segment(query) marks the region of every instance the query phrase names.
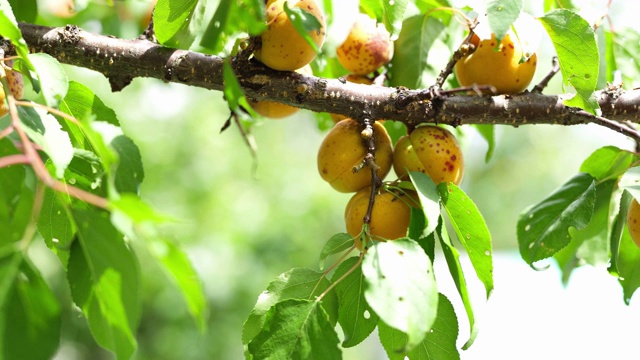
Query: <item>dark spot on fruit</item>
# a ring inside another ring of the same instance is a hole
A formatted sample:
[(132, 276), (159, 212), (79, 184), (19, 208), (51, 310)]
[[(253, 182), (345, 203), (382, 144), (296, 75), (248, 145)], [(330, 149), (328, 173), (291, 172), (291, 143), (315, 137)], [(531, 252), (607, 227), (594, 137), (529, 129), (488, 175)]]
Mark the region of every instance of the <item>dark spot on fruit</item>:
[(453, 161), (456, 161), (457, 158), (456, 155), (453, 155), (449, 158)]

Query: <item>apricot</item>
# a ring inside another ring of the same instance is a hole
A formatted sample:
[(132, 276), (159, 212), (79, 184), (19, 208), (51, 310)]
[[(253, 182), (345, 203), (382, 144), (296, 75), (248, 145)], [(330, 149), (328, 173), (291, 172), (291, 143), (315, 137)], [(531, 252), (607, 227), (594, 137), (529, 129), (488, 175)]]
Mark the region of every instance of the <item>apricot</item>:
[(454, 67), (455, 74), (461, 86), (484, 85), (490, 85), (494, 87), (498, 94), (513, 94), (523, 92), (531, 82), (535, 73), (537, 62), (536, 54), (524, 54), (520, 42), (511, 40), (511, 36), (507, 33), (498, 46), (495, 34), (489, 39), (480, 40), (475, 34), (470, 42), (476, 46), (476, 50), (472, 53), (461, 58)]
[(632, 239), (637, 246), (640, 247), (640, 205), (636, 199), (633, 199), (628, 210), (627, 215), (627, 223), (628, 229)]
[(284, 10), (283, 6), (286, 1), (290, 8), (296, 7), (302, 9), (317, 19), (321, 25), (321, 29), (310, 31), (308, 34), (319, 49), (323, 43), (325, 36), (325, 21), (321, 10), (314, 0), (271, 0), (266, 4), (266, 17), (268, 28), (260, 35), (262, 42), (261, 47), (254, 52), (254, 57), (272, 69), (284, 71), (292, 71), (299, 69), (308, 64), (317, 56), (316, 52), (298, 32)]
[[(361, 84), (369, 85), (373, 84), (373, 80), (368, 77), (361, 75), (350, 74), (345, 77), (346, 81), (354, 83)], [(331, 113), (330, 115), (335, 124), (336, 123), (347, 118), (346, 116), (339, 114)]]
[(410, 134), (399, 138), (394, 149), (393, 162), (394, 170), (399, 178), (404, 179), (408, 178), (408, 172), (421, 172), (429, 175), (436, 184), (443, 182), (451, 182), (457, 185), (462, 181), (464, 163), (461, 149), (454, 135), (446, 129), (432, 125), (416, 127)]
[[(16, 71), (6, 70), (6, 75), (9, 88), (11, 92), (16, 99), (22, 98), (24, 91), (24, 82), (22, 74)], [(6, 95), (2, 87), (0, 87), (0, 118), (8, 113), (9, 113), (9, 108), (5, 101)], [(13, 65), (13, 61), (6, 61), (7, 66), (11, 67)]]
[[(371, 170), (366, 166), (358, 172), (354, 172), (354, 168), (363, 162), (366, 152), (366, 148), (361, 135), (363, 128), (358, 121), (348, 118), (337, 123), (327, 134), (320, 146), (317, 158), (318, 170), (323, 180), (327, 181), (334, 189), (340, 192), (355, 192), (371, 184)], [(391, 168), (393, 153), (391, 139), (384, 126), (376, 122), (373, 126), (373, 136), (376, 150), (374, 154), (377, 167), (377, 174), (381, 180), (388, 174)]]
[[(259, 114), (265, 117), (273, 119), (278, 119), (286, 117), (295, 113), (300, 110), (298, 108), (284, 104), (272, 101), (265, 100), (261, 101), (249, 100), (251, 107)], [(313, 75), (312, 68), (308, 65), (306, 65), (300, 69), (295, 71), (299, 73), (305, 75)]]
[[(397, 193), (382, 189), (375, 197), (374, 204), (371, 215), (371, 220), (369, 224), (369, 238), (377, 241), (394, 240), (406, 236), (410, 221), (411, 207), (419, 207), (419, 202), (415, 193)], [(355, 239), (356, 247), (362, 250), (362, 240), (359, 235), (363, 226), (369, 203), (371, 187), (367, 187), (354, 194), (347, 204), (345, 211), (345, 220), (347, 232)]]
[(393, 56), (394, 46), (389, 33), (386, 29), (383, 24), (377, 24), (375, 20), (364, 14), (359, 14), (345, 41), (336, 49), (337, 58), (344, 68), (351, 73), (358, 75), (366, 75), (389, 63)]

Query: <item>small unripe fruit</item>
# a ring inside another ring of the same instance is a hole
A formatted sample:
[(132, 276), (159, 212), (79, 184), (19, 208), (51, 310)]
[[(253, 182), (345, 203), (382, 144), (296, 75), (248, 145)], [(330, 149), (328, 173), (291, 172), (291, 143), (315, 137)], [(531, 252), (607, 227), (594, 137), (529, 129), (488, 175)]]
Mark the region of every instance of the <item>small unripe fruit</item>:
[(394, 48), (389, 33), (386, 29), (383, 24), (377, 24), (375, 20), (364, 14), (359, 14), (357, 19), (345, 41), (336, 50), (337, 57), (342, 66), (351, 73), (358, 75), (366, 75), (389, 63), (393, 56)]
[[(23, 97), (24, 89), (24, 82), (22, 74), (16, 71), (5, 70), (8, 84), (11, 92), (16, 99), (20, 99)], [(0, 85), (0, 117), (6, 115), (9, 111), (8, 106), (5, 101), (6, 95), (2, 87)], [(7, 66), (11, 67), (13, 65), (13, 61), (6, 61)]]
[(320, 29), (308, 33), (318, 48), (323, 44), (325, 36), (325, 20), (320, 8), (314, 0), (271, 0), (266, 4), (266, 17), (268, 28), (260, 35), (262, 43), (261, 48), (254, 52), (254, 57), (272, 69), (284, 71), (292, 71), (299, 69), (308, 64), (315, 58), (316, 52), (298, 32), (284, 10), (285, 1), (290, 8), (297, 7), (302, 9), (317, 19), (321, 25)]
[(464, 163), (461, 149), (454, 135), (446, 129), (438, 126), (429, 125), (416, 128), (409, 134), (398, 139), (394, 151), (394, 160), (393, 164), (394, 170), (399, 178), (408, 178), (407, 172), (421, 172), (429, 175), (436, 184), (443, 182), (451, 182), (457, 185), (462, 181)]
[[(394, 240), (406, 236), (407, 231), (410, 223), (411, 207), (419, 207), (419, 202), (415, 193), (396, 193), (386, 190), (382, 190), (376, 195), (369, 225), (369, 231), (370, 239), (378, 241), (389, 240)], [(362, 250), (362, 241), (359, 235), (361, 231), (367, 211), (370, 199), (371, 187), (366, 187), (355, 194), (349, 201), (345, 210), (345, 220), (347, 232), (355, 239), (356, 247)]]
[[(326, 181), (336, 190), (340, 192), (355, 192), (371, 184), (371, 170), (366, 166), (358, 172), (354, 172), (354, 168), (362, 163), (367, 152), (361, 134), (363, 128), (358, 121), (348, 118), (337, 123), (327, 134), (320, 146), (317, 159), (318, 170), (322, 178)], [(383, 179), (391, 169), (393, 150), (390, 138), (384, 126), (376, 122), (373, 126), (373, 132), (375, 148), (375, 162), (378, 167), (377, 174), (379, 178)]]
[(490, 85), (494, 87), (498, 94), (512, 94), (519, 93), (525, 90), (533, 78), (537, 64), (537, 54), (523, 54), (522, 45), (517, 41), (512, 41), (511, 36), (506, 34), (496, 49), (497, 40), (494, 33), (491, 38), (481, 41), (475, 34), (470, 42), (476, 46), (475, 52), (465, 56), (457, 62), (454, 68), (457, 79), (461, 86), (484, 85)]
[[(249, 100), (251, 107), (259, 114), (265, 117), (273, 119), (278, 119), (286, 117), (291, 115), (299, 111), (299, 108), (276, 102), (272, 101), (265, 100), (261, 101), (257, 101)], [(313, 75), (312, 69), (308, 64), (302, 68), (295, 71), (304, 75)]]
[(640, 247), (640, 205), (637, 200), (633, 199), (628, 210), (627, 215), (627, 223), (628, 229), (632, 239), (637, 246)]
[[(345, 77), (346, 81), (353, 83), (369, 85), (373, 84), (373, 80), (365, 76), (352, 74), (349, 74), (349, 75)], [(340, 114), (336, 114), (332, 113), (330, 115), (335, 124), (336, 123), (347, 118), (346, 116)]]

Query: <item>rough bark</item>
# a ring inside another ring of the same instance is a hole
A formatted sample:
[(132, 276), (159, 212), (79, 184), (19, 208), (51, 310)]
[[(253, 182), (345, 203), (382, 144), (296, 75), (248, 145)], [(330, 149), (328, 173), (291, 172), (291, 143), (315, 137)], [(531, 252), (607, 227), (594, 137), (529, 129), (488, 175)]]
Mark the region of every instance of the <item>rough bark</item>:
[[(505, 96), (438, 96), (431, 100), (431, 94), (426, 90), (415, 90), (349, 83), (338, 79), (328, 79), (272, 70), (254, 60), (244, 61), (232, 59), (231, 64), (247, 96), (257, 100), (267, 99), (318, 112), (334, 112), (357, 118), (386, 119), (400, 121), (411, 127), (423, 122), (434, 122), (453, 125), (470, 124), (504, 124), (517, 126), (525, 124), (556, 124), (571, 125), (591, 122), (602, 123), (577, 109), (564, 106), (563, 101), (569, 95), (546, 95), (533, 93)], [(225, 58), (183, 50), (170, 49), (149, 41), (140, 39), (128, 40), (89, 33), (75, 26), (54, 28), (22, 23), (20, 28), (31, 51), (50, 54), (61, 62), (98, 71), (108, 78), (114, 91), (122, 90), (134, 77), (147, 77), (215, 90), (223, 90), (222, 71)], [(608, 89), (597, 93), (603, 117), (610, 120), (640, 122), (640, 88), (625, 92), (618, 89)]]

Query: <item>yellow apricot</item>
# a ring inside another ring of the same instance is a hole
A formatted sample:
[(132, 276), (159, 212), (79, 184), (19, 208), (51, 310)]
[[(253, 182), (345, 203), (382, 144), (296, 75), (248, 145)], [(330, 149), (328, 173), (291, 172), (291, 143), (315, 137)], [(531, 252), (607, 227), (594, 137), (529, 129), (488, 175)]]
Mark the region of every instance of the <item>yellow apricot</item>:
[[(265, 117), (273, 119), (278, 119), (286, 117), (295, 113), (299, 110), (299, 108), (284, 104), (272, 101), (265, 100), (259, 101), (249, 100), (251, 107), (259, 114)], [(313, 75), (312, 68), (308, 65), (306, 65), (300, 69), (295, 71), (299, 73), (305, 75)]]
[[(326, 181), (336, 190), (340, 192), (355, 192), (371, 184), (371, 170), (366, 166), (358, 172), (354, 172), (354, 168), (363, 162), (366, 152), (366, 148), (361, 135), (363, 128), (358, 121), (348, 118), (337, 123), (327, 134), (320, 146), (317, 159), (318, 170), (322, 179)], [(391, 169), (393, 150), (390, 138), (384, 126), (376, 122), (373, 127), (373, 133), (375, 148), (375, 162), (378, 167), (377, 174), (380, 179), (384, 179)]]
[[(16, 71), (7, 70), (6, 73), (7, 81), (11, 92), (16, 99), (21, 99), (23, 95), (24, 91), (24, 82), (22, 74)], [(8, 106), (5, 101), (6, 95), (2, 87), (0, 85), (0, 117), (6, 115), (9, 111)], [(7, 66), (10, 67), (13, 65), (13, 61), (6, 61)]]
[(438, 126), (428, 125), (415, 128), (409, 135), (403, 136), (398, 140), (394, 149), (394, 160), (393, 164), (394, 170), (399, 178), (408, 178), (407, 172), (421, 172), (429, 175), (436, 184), (443, 182), (451, 182), (457, 185), (462, 181), (464, 163), (461, 149), (454, 135), (447, 130)]
[[(373, 80), (366, 76), (360, 75), (350, 74), (345, 77), (346, 81), (354, 83), (361, 84), (369, 85), (373, 84)], [(336, 123), (347, 118), (346, 116), (339, 114), (331, 113), (330, 115), (335, 124)]]
[(484, 85), (490, 85), (494, 87), (498, 94), (512, 94), (519, 93), (525, 90), (533, 78), (537, 64), (537, 57), (535, 53), (530, 56), (523, 54), (522, 45), (517, 41), (512, 41), (511, 36), (507, 33), (496, 49), (497, 40), (493, 33), (492, 38), (480, 40), (475, 34), (471, 42), (477, 47), (475, 51), (459, 60), (454, 67), (455, 74), (461, 86)]
[[(415, 193), (397, 193), (386, 190), (381, 190), (375, 197), (374, 205), (372, 211), (369, 226), (369, 238), (377, 241), (390, 240), (394, 240), (406, 236), (410, 221), (411, 207), (419, 207), (419, 202)], [(367, 187), (354, 194), (347, 204), (345, 211), (345, 220), (347, 232), (354, 237), (357, 249), (362, 249), (362, 240), (359, 235), (362, 229), (364, 222), (364, 216), (366, 215), (370, 199), (371, 188)]]
[(633, 199), (628, 210), (627, 215), (627, 223), (628, 229), (632, 239), (637, 246), (640, 247), (640, 205), (637, 200)]
[(374, 71), (384, 65), (388, 64), (393, 56), (394, 48), (389, 33), (386, 29), (383, 24), (377, 24), (375, 20), (364, 14), (359, 14), (345, 41), (336, 49), (337, 58), (344, 68), (351, 73), (358, 75), (365, 75)]
[(318, 48), (323, 44), (325, 36), (325, 21), (321, 10), (314, 0), (271, 0), (266, 4), (266, 18), (268, 27), (261, 35), (262, 46), (254, 52), (254, 57), (272, 69), (284, 71), (292, 71), (299, 69), (308, 64), (316, 57), (316, 52), (298, 32), (284, 10), (283, 6), (286, 1), (290, 8), (296, 7), (302, 9), (318, 20), (321, 25), (320, 29), (308, 33)]

